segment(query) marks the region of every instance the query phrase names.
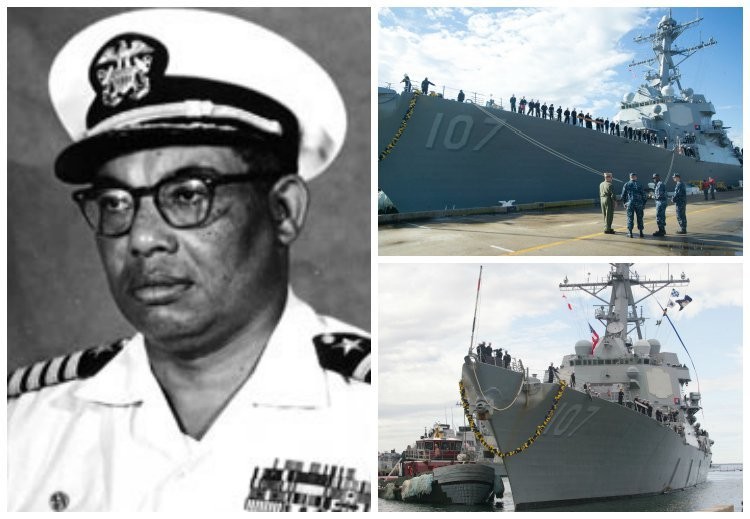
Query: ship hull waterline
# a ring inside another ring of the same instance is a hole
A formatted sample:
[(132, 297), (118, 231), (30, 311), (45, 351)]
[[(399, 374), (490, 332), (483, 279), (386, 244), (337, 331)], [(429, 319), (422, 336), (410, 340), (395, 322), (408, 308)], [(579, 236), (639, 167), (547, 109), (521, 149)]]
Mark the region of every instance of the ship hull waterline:
[[(712, 455), (684, 442), (680, 435), (666, 425), (617, 403), (566, 388), (550, 421), (541, 436), (522, 452), (504, 458), (515, 506), (519, 510), (579, 502), (659, 494), (690, 487), (705, 481)], [(499, 409), (507, 407), (518, 393), (518, 398), (507, 410), (492, 412), (488, 418), (494, 436), (502, 451), (514, 449), (529, 439), (550, 409), (560, 385), (553, 383), (542, 383), (532, 396), (525, 391), (518, 392), (522, 377), (520, 373), (486, 364), (466, 361), (462, 374), (469, 402), (476, 402), (479, 387), (489, 403)]]
[[(434, 96), (419, 96), (411, 116), (390, 150), (379, 162), (378, 184), (400, 212), (438, 211), (454, 209), (499, 206), (504, 202), (519, 204), (598, 199), (601, 177), (596, 171), (612, 171), (617, 181), (626, 181), (630, 172), (639, 173), (641, 182), (647, 183), (653, 173), (658, 173), (667, 181), (668, 191), (675, 186), (668, 174), (679, 172), (686, 183), (712, 177), (730, 187), (739, 186), (742, 179), (742, 166), (701, 160), (685, 156), (664, 148), (546, 119), (442, 99)], [(382, 151), (393, 141), (409, 109), (410, 95), (392, 93), (379, 95), (378, 146)], [(582, 168), (563, 159), (560, 154), (587, 167)], [(519, 137), (517, 131), (530, 138), (535, 142)], [(615, 182), (616, 191), (622, 187), (622, 182)]]

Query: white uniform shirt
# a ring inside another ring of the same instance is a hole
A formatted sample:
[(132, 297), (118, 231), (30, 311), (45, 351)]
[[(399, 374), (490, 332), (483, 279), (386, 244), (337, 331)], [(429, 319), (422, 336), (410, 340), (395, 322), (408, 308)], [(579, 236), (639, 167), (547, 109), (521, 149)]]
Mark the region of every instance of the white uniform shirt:
[[(67, 511), (183, 511), (187, 513), (279, 509), (370, 509), (369, 473), (374, 399), (369, 385), (320, 368), (312, 337), (333, 332), (363, 333), (334, 319), (319, 316), (291, 293), (285, 309), (254, 372), (199, 442), (182, 433), (150, 368), (142, 335), (136, 335), (92, 378), (71, 381), (24, 394), (8, 402), (8, 511), (49, 511), (55, 508)], [(350, 342), (345, 348), (358, 347)]]

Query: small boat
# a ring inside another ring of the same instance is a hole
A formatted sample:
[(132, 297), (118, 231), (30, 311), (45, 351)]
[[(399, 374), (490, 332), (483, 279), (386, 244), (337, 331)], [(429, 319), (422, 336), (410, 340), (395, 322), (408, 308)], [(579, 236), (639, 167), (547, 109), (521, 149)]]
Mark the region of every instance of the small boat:
[(378, 494), (379, 498), (415, 503), (472, 505), (492, 504), (494, 499), (502, 496), (504, 489), (500, 473), (492, 463), (484, 463), (476, 460), (476, 452), (464, 438), (458, 438), (447, 424), (435, 424), (430, 433), (422, 436), (413, 447), (408, 447), (402, 454), (388, 475), (379, 477)]

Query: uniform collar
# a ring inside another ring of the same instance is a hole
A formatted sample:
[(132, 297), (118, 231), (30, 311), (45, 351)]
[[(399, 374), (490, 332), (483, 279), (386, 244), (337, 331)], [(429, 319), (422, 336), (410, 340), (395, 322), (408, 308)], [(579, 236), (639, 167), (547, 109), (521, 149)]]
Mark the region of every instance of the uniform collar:
[[(328, 386), (325, 372), (320, 366), (312, 338), (323, 331), (323, 324), (311, 307), (302, 301), (289, 288), (286, 305), (253, 374), (234, 397), (251, 405), (287, 407), (326, 407), (329, 403)], [(122, 351), (111, 360), (99, 373), (83, 382), (75, 394), (82, 399), (110, 405), (135, 405), (154, 397), (163, 398), (161, 389), (151, 370), (143, 335), (138, 333), (126, 343)]]
[(329, 401), (326, 373), (320, 366), (316, 350), (312, 341), (313, 337), (323, 331), (323, 323), (311, 307), (299, 299), (290, 288), (285, 309), (253, 374), (241, 390), (239, 397), (248, 399), (252, 404), (285, 407), (323, 407), (328, 405)]

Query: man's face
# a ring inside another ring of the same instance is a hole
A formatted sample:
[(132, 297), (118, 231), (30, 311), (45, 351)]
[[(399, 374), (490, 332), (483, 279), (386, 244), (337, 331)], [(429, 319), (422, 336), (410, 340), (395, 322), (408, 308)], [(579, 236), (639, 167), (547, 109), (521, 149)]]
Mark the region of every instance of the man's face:
[[(253, 315), (262, 310), (271, 292), (281, 286), (286, 290), (286, 265), (279, 259), (281, 249), (269, 211), (268, 197), (260, 192), (254, 183), (234, 183), (215, 187), (212, 211), (207, 221), (200, 228), (180, 229), (170, 226), (159, 213), (151, 196), (143, 197), (129, 233), (116, 237), (97, 237), (97, 245), (114, 299), (123, 314), (135, 328), (144, 334), (150, 343), (175, 353), (198, 354), (201, 348), (214, 349), (245, 326)], [(243, 174), (248, 170), (245, 162), (231, 148), (214, 146), (192, 147), (175, 146), (134, 152), (113, 159), (101, 166), (96, 178), (97, 183), (115, 182), (132, 188), (149, 187), (187, 167), (207, 168), (219, 175)]]

